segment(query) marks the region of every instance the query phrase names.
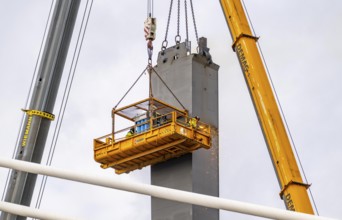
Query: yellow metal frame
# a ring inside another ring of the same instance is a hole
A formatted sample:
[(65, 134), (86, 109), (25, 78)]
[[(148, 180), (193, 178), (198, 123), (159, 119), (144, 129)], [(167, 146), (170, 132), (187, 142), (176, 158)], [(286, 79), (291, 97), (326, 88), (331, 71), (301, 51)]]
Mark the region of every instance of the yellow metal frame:
[(22, 111), (23, 111), (29, 115), (30, 116), (34, 115), (39, 116), (43, 118), (49, 119), (49, 120), (53, 121), (55, 119), (55, 115), (47, 112), (36, 110), (30, 110), (22, 109)]
[(94, 139), (94, 159), (101, 164), (101, 168), (114, 168), (117, 174), (125, 173), (177, 157), (201, 148), (207, 149), (211, 147), (211, 133), (210, 126), (200, 121), (197, 123), (197, 127), (193, 128), (188, 123), (190, 119), (187, 115), (187, 112), (173, 107), (159, 100), (153, 98), (149, 98), (120, 109), (113, 110), (113, 124), (116, 114), (129, 120), (134, 121), (132, 110), (141, 110), (149, 112), (149, 109), (141, 106), (148, 105), (155, 111), (166, 112), (166, 114), (160, 114), (154, 117), (151, 117), (144, 123), (149, 124), (149, 129), (129, 137), (125, 137), (125, 133), (133, 128), (135, 129), (138, 125), (131, 126), (109, 134), (96, 139)]
[(258, 38), (253, 36), (240, 0), (221, 0), (221, 5), (229, 27), (233, 41), (233, 49), (237, 54), (259, 119), (273, 164), (276, 171), (281, 188), (280, 196), (285, 202), (287, 209), (290, 210), (312, 214), (314, 213), (307, 191), (308, 185), (303, 182), (291, 145), (275, 98), (256, 44)]

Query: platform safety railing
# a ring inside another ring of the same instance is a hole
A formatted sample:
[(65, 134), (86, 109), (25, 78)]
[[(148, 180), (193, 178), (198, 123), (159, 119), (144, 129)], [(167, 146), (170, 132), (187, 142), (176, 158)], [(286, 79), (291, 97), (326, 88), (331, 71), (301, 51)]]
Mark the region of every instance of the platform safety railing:
[[(192, 128), (189, 123), (192, 117), (189, 117), (179, 112), (175, 111), (163, 115), (159, 115), (154, 117), (148, 118), (144, 122), (130, 126), (114, 132), (114, 135), (111, 133), (95, 139), (95, 149), (127, 139), (143, 133), (151, 131), (151, 127), (153, 130), (162, 126), (168, 125), (173, 122), (178, 124), (184, 127), (188, 127), (206, 135), (210, 134), (210, 125), (198, 120), (196, 128)], [(134, 131), (132, 135), (128, 137), (125, 136), (132, 128)], [(114, 143), (112, 137), (114, 136)]]

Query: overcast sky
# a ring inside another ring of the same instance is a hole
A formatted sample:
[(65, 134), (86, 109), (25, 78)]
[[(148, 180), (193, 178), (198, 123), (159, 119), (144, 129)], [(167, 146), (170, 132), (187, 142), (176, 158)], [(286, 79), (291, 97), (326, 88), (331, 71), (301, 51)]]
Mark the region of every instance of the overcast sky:
[[(342, 56), (342, 2), (338, 0), (318, 1), (277, 1), (265, 0), (257, 1), (245, 0), (246, 5), (260, 44), (283, 110), (308, 180), (320, 215), (329, 217), (342, 218), (342, 189), (341, 185), (342, 151), (342, 74), (341, 70)], [(146, 66), (147, 58), (143, 27), (146, 14), (146, 1), (123, 1), (99, 0), (94, 3), (62, 127), (52, 165), (64, 169), (102, 173), (109, 176), (114, 176), (113, 170), (103, 170), (93, 159), (92, 139), (109, 133), (111, 125), (110, 111)], [(218, 1), (196, 0), (194, 4), (199, 35), (207, 37), (213, 61), (219, 65), (220, 171), (220, 197), (254, 203), (284, 209), (284, 205), (279, 196), (280, 189), (236, 55), (231, 48), (232, 40)], [(0, 0), (0, 96), (1, 106), (0, 110), (1, 124), (0, 128), (1, 156), (11, 159), (23, 113), (19, 110), (24, 107), (38, 55), (51, 2), (46, 0)], [(62, 180), (49, 177), (41, 208), (86, 219), (150, 220), (150, 197)], [(155, 42), (154, 63), (165, 34), (169, 1), (155, 1), (154, 15), (158, 18), (157, 37)], [(150, 167), (115, 177), (150, 184)], [(148, 97), (147, 80), (135, 88), (134, 94), (127, 98), (126, 103)], [(221, 219), (260, 219), (253, 217), (220, 211)], [(0, 193), (4, 187), (8, 169), (0, 168)], [(82, 1), (75, 34), (78, 30), (86, 1)], [(175, 28), (173, 24), (169, 33), (169, 45), (174, 44)], [(66, 62), (65, 73), (69, 72), (70, 62)], [(58, 113), (60, 100), (55, 107), (54, 114)], [(56, 123), (52, 121), (51, 132)], [(46, 153), (51, 145), (48, 141)], [(195, 39), (192, 34), (192, 41), (195, 46)], [(45, 155), (42, 164), (47, 161)], [(186, 38), (183, 31), (182, 39)]]

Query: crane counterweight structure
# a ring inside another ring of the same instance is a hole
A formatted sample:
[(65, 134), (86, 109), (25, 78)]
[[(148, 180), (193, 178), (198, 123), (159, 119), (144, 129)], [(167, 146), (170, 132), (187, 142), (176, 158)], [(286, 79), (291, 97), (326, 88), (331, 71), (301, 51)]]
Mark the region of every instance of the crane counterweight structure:
[(290, 142), (288, 135), (286, 130), (264, 66), (256, 42), (258, 38), (254, 36), (251, 30), (242, 5), (240, 0), (220, 0), (221, 4), (233, 41), (233, 49), (237, 55), (256, 111), (273, 164), (274, 168), (276, 172), (281, 189), (280, 196), (284, 201), (288, 210), (314, 214), (307, 190), (309, 185), (303, 182)]

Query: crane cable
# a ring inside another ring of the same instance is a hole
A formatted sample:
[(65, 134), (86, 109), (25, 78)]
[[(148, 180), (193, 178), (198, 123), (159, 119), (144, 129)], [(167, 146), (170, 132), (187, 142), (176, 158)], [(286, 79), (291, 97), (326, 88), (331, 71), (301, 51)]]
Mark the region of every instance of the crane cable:
[(160, 76), (154, 68), (152, 68), (153, 71), (158, 77), (165, 86), (176, 100), (182, 107), (185, 111), (186, 110), (185, 106), (184, 106), (172, 91), (168, 86), (166, 83)]
[[(88, 8), (89, 0), (87, 0), (78, 36), (70, 67), (65, 89), (63, 95), (58, 115), (57, 123), (54, 131), (50, 148), (46, 165), (50, 166), (52, 162), (56, 147), (60, 131), (66, 108), (67, 104), (69, 98), (72, 85), (81, 50), (90, 15), (92, 8), (93, 4), (93, 0), (91, 0), (90, 6)], [(45, 189), (47, 180), (47, 176), (44, 175), (41, 183), (36, 203), (36, 208), (39, 208), (41, 204)], [(86, 17), (86, 22), (85, 20)]]
[[(33, 80), (36, 78), (37, 72), (38, 63), (40, 59), (40, 57), (42, 50), (44, 42), (45, 37), (47, 32), (47, 28), (49, 23), (49, 21), (51, 18), (51, 14), (53, 3), (55, 1), (51, 0), (51, 3), (47, 20), (45, 26), (44, 33), (41, 42), (39, 51), (36, 62), (31, 81), (29, 89), (25, 103), (26, 108), (24, 109), (29, 109), (28, 107), (34, 84), (35, 81)], [(12, 155), (12, 159), (14, 159), (16, 155), (16, 153), (19, 147), (19, 141), (21, 136), (21, 132), (24, 122), (26, 115), (26, 113), (23, 113), (22, 116), (17, 137)], [(1, 200), (4, 201), (5, 199), (5, 191), (6, 193), (8, 187), (11, 170), (8, 170), (7, 176), (5, 184), (5, 187), (3, 191), (2, 198)]]
[[(262, 59), (264, 64), (265, 64), (266, 70), (267, 75), (270, 81), (271, 86), (274, 92), (277, 103), (280, 109), (281, 114), (283, 119), (293, 147), (300, 166), (303, 173), (303, 174), (306, 184), (308, 184), (308, 181), (305, 173), (304, 168), (301, 161), (295, 144), (290, 131), (287, 121), (280, 102), (278, 97), (277, 92), (275, 88), (267, 65), (260, 45), (258, 41), (257, 40), (257, 45), (261, 54)], [(248, 13), (247, 9), (243, 0), (242, 1), (244, 9), (246, 12), (248, 20), (252, 28), (253, 34), (255, 36), (256, 36), (254, 28)], [(311, 190), (312, 189), (308, 188), (310, 195), (312, 199), (313, 204), (317, 214), (319, 217), (318, 207), (317, 209), (316, 203)]]
[(153, 18), (153, 0), (147, 0), (147, 17), (144, 23), (145, 40), (147, 41), (147, 45), (148, 61), (149, 65), (152, 65), (153, 45), (152, 41), (155, 40), (156, 33), (156, 20), (157, 19)]
[[(150, 65), (148, 65), (141, 73), (131, 86), (126, 92), (123, 96), (118, 102), (115, 106), (114, 109), (115, 109), (119, 106), (122, 101), (132, 89), (140, 79), (145, 72), (148, 71), (150, 76), (151, 75), (153, 71), (154, 72), (160, 80), (165, 86), (169, 91), (171, 94), (175, 99), (182, 107), (185, 111), (186, 109), (182, 103), (179, 100), (166, 83), (160, 76), (156, 70)], [(152, 87), (151, 78), (150, 79), (150, 83), (149, 81), (150, 87), (150, 97), (153, 97), (152, 91)]]
[(131, 86), (128, 90), (118, 102), (115, 106), (114, 109), (115, 109), (119, 106), (121, 102), (127, 95), (136, 84), (145, 72), (150, 66), (149, 64), (141, 73), (139, 76)]
[(147, 0), (147, 17), (153, 17), (153, 13), (154, 7), (153, 0)]
[[(179, 104), (185, 109), (184, 105), (178, 99), (167, 85), (152, 66), (152, 57), (153, 47), (152, 42), (155, 38), (156, 22), (154, 17), (153, 19), (153, 0), (147, 0), (147, 18), (144, 24), (145, 39), (149, 42), (147, 43), (148, 57), (148, 65), (140, 74), (130, 87), (125, 93), (114, 107), (113, 109), (116, 109), (140, 79), (145, 72), (147, 71), (149, 74), (149, 97), (153, 97), (152, 91), (151, 74), (154, 72), (174, 97)], [(164, 51), (166, 48), (168, 43), (167, 40), (168, 33), (171, 15), (172, 10), (173, 0), (171, 0), (170, 3), (169, 14), (167, 24), (166, 32), (164, 41), (162, 42), (162, 46), (161, 50)], [(178, 0), (178, 36), (179, 34), (179, 24), (180, 4), (180, 0)]]

